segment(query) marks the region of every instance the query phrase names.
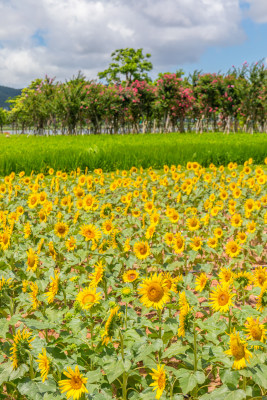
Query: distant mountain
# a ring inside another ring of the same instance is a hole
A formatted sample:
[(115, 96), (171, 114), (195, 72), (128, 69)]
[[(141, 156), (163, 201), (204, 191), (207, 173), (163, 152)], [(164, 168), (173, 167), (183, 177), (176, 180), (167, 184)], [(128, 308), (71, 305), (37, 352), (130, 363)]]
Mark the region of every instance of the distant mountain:
[(8, 109), (9, 108), (9, 104), (4, 102), (9, 99), (7, 98), (12, 98), (21, 94), (21, 89), (16, 89), (8, 87), (2, 86), (0, 86), (0, 107)]

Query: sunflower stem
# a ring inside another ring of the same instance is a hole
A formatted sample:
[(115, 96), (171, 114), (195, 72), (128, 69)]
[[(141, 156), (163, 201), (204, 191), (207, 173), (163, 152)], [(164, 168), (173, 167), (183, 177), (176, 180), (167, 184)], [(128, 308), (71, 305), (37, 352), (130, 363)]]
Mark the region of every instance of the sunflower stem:
[(231, 313), (231, 308), (229, 308), (228, 317), (228, 332), (230, 335), (231, 331), (231, 322), (232, 318)]
[(247, 377), (243, 376), (243, 389), (246, 393), (246, 378)]
[(197, 356), (197, 334), (195, 322), (194, 321), (193, 327), (194, 337), (193, 341), (194, 349), (194, 371), (197, 371), (197, 365), (198, 361)]
[[(162, 310), (160, 309), (158, 310), (159, 326), (159, 339), (162, 339)], [(160, 362), (162, 354), (162, 350), (160, 348), (158, 355), (159, 362)]]

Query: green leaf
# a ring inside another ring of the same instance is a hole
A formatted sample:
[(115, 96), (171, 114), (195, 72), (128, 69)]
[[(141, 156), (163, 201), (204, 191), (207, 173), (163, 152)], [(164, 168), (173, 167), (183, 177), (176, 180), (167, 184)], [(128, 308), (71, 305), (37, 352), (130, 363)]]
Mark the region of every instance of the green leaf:
[(103, 375), (102, 374), (100, 368), (99, 369), (92, 371), (86, 372), (88, 373), (84, 376), (89, 379), (87, 379), (87, 383), (91, 383), (90, 384), (98, 382), (101, 380)]
[(12, 371), (9, 377), (9, 381), (16, 380), (14, 379), (20, 378), (24, 376), (27, 371), (28, 373), (29, 368), (26, 364), (22, 364), (16, 369)]
[(238, 371), (234, 371), (227, 369), (226, 370), (222, 370), (219, 372), (220, 378), (223, 383), (227, 385), (234, 385), (236, 388), (240, 378), (240, 375)]
[(121, 360), (119, 361), (115, 361), (110, 364), (109, 365), (104, 367), (104, 370), (107, 376), (107, 378), (110, 384), (114, 381), (120, 376), (121, 376), (124, 371), (125, 371), (124, 368), (123, 361)]
[(177, 343), (172, 344), (163, 354), (163, 358), (170, 358), (176, 356), (180, 354), (184, 354), (189, 347), (190, 346), (184, 346), (177, 342)]

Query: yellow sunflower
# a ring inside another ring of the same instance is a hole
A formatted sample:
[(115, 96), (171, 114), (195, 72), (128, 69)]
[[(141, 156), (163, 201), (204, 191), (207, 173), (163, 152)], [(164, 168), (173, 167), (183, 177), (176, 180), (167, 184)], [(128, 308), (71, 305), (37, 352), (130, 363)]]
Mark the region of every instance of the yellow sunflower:
[(13, 338), (13, 344), (10, 349), (12, 364), (14, 369), (17, 369), (19, 365), (25, 363), (25, 358), (29, 356), (28, 355), (27, 351), (28, 351), (32, 348), (31, 343), (34, 339), (35, 338), (31, 338), (31, 333), (26, 331), (25, 329), (18, 331)]
[(153, 387), (153, 391), (156, 390), (156, 397), (154, 397), (158, 400), (161, 397), (166, 385), (166, 376), (164, 368), (164, 365), (159, 365), (161, 364), (157, 365), (157, 369), (152, 369), (152, 373), (149, 374), (152, 376), (153, 382), (149, 385)]
[(57, 236), (61, 238), (64, 238), (67, 234), (69, 230), (69, 228), (67, 224), (63, 222), (59, 222), (55, 224), (54, 231)]
[(110, 235), (114, 227), (112, 221), (113, 220), (108, 219), (107, 220), (103, 222), (102, 227), (102, 231), (103, 229), (104, 234), (109, 235)]
[(231, 285), (233, 282), (235, 275), (230, 268), (222, 267), (220, 270), (219, 274), (219, 278), (221, 282), (221, 284), (225, 286), (226, 285)]
[(200, 222), (199, 221), (196, 217), (192, 217), (192, 218), (187, 219), (186, 224), (189, 230), (189, 231), (193, 231), (199, 229), (200, 226)]
[(207, 275), (203, 272), (204, 273), (201, 273), (199, 277), (196, 278), (196, 285), (195, 290), (201, 292), (205, 289), (206, 285), (207, 285), (208, 279)]
[(141, 241), (143, 242), (136, 242), (134, 245), (134, 252), (137, 258), (141, 260), (145, 259), (146, 258), (150, 255), (150, 249), (148, 244), (149, 243)]
[(89, 288), (85, 288), (79, 292), (76, 298), (76, 299), (80, 304), (81, 308), (85, 310), (89, 310), (90, 308), (96, 304), (98, 304), (100, 299), (101, 299), (101, 293), (96, 293), (96, 288), (88, 287)]
[(84, 225), (80, 228), (80, 232), (79, 232), (85, 239), (85, 241), (98, 241), (101, 237), (101, 232), (97, 229), (95, 225), (91, 224), (87, 225)]
[(235, 330), (230, 335), (230, 349), (224, 352), (226, 353), (226, 354), (234, 357), (234, 362), (232, 368), (238, 370), (246, 367), (246, 361), (249, 362), (249, 360), (252, 356), (252, 355), (247, 349), (247, 343), (239, 337), (239, 332), (236, 333)]
[(31, 271), (30, 270), (34, 272), (37, 269), (38, 261), (39, 260), (37, 255), (33, 249), (31, 247), (27, 252), (27, 262), (28, 268), (27, 266), (27, 271)]
[(58, 292), (59, 286), (59, 275), (57, 271), (55, 269), (55, 277), (50, 276), (51, 282), (49, 285), (49, 289), (47, 293), (45, 295), (47, 298), (48, 303), (52, 303), (54, 299), (54, 298)]
[(94, 267), (95, 267), (95, 271), (91, 274), (89, 275), (90, 283), (90, 287), (96, 288), (101, 281), (102, 281), (104, 273), (105, 267), (102, 262), (103, 261), (99, 261)]
[(198, 236), (191, 238), (191, 240), (190, 247), (195, 251), (197, 251), (201, 249), (202, 245), (202, 239)]
[(179, 233), (178, 233), (176, 234), (175, 234), (172, 245), (174, 250), (176, 254), (179, 254), (183, 252), (185, 247), (185, 240), (183, 236)]
[(233, 305), (232, 300), (233, 296), (235, 295), (230, 292), (229, 286), (224, 286), (216, 285), (218, 286), (214, 289), (213, 289), (210, 295), (210, 304), (212, 308), (216, 311), (221, 311), (219, 312), (225, 313), (228, 311), (230, 306)]
[(185, 292), (180, 292), (179, 295), (179, 308), (180, 312), (179, 317), (179, 323), (178, 336), (180, 337), (184, 337), (185, 335), (185, 331), (188, 326), (189, 320), (188, 320), (190, 309), (189, 303), (188, 303)]
[(139, 290), (139, 294), (142, 295), (140, 301), (147, 307), (153, 307), (157, 309), (161, 309), (164, 307), (165, 303), (169, 301), (170, 297), (169, 293), (169, 289), (166, 281), (164, 281), (162, 274), (155, 274), (149, 278), (144, 279)]
[(73, 400), (77, 400), (81, 397), (83, 393), (88, 393), (88, 391), (85, 386), (86, 383), (88, 378), (83, 377), (83, 376), (80, 372), (78, 366), (76, 366), (74, 371), (69, 367), (67, 367), (67, 371), (62, 372), (64, 373), (64, 374), (68, 379), (61, 380), (58, 382), (61, 393), (67, 392), (66, 394), (68, 400), (72, 396)]
[(264, 269), (262, 266), (257, 266), (259, 267), (256, 267), (253, 273), (254, 277), (254, 285), (262, 288), (267, 281), (267, 270), (266, 266)]
[(38, 368), (41, 372), (42, 382), (45, 382), (46, 379), (50, 369), (50, 362), (46, 354), (46, 349), (42, 348), (42, 353), (39, 353), (39, 358), (36, 360), (39, 365)]
[(242, 288), (247, 288), (252, 283), (253, 279), (253, 278), (252, 274), (247, 271), (241, 271), (235, 275), (235, 281), (237, 281)]
[(70, 238), (66, 240), (65, 244), (68, 251), (68, 252), (71, 251), (75, 250), (76, 246), (77, 248), (76, 244), (76, 240), (72, 235)]
[(105, 324), (105, 330), (101, 337), (102, 339), (102, 344), (106, 345), (111, 341), (115, 331), (116, 325), (117, 320), (120, 318), (119, 307), (120, 306), (117, 306), (112, 309), (108, 318)]
[[(257, 341), (261, 341), (263, 343), (265, 342), (266, 336), (266, 330), (264, 326), (264, 324), (261, 324), (258, 317), (255, 319), (251, 318), (253, 317), (248, 317), (245, 324), (245, 330), (247, 333), (247, 338), (251, 340)], [(259, 346), (254, 346), (256, 350), (257, 348), (258, 350)]]
[(226, 245), (226, 253), (232, 258), (237, 257), (241, 250), (241, 248), (239, 244), (235, 241), (229, 241)]
[(256, 305), (257, 310), (261, 311), (262, 312), (267, 305), (267, 280), (262, 287), (261, 290), (261, 291), (258, 297)]
[(129, 283), (134, 281), (138, 278), (139, 274), (136, 270), (130, 270), (126, 271), (123, 275), (123, 280), (125, 283)]

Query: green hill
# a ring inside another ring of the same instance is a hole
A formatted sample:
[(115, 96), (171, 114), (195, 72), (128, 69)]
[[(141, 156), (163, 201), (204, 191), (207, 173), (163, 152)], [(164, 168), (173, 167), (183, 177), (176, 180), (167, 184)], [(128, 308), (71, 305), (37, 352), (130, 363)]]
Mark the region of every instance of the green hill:
[(21, 89), (16, 89), (8, 87), (2, 86), (0, 86), (0, 107), (4, 108), (8, 108), (9, 106), (9, 104), (5, 102), (7, 101), (10, 96), (11, 98), (21, 94)]

